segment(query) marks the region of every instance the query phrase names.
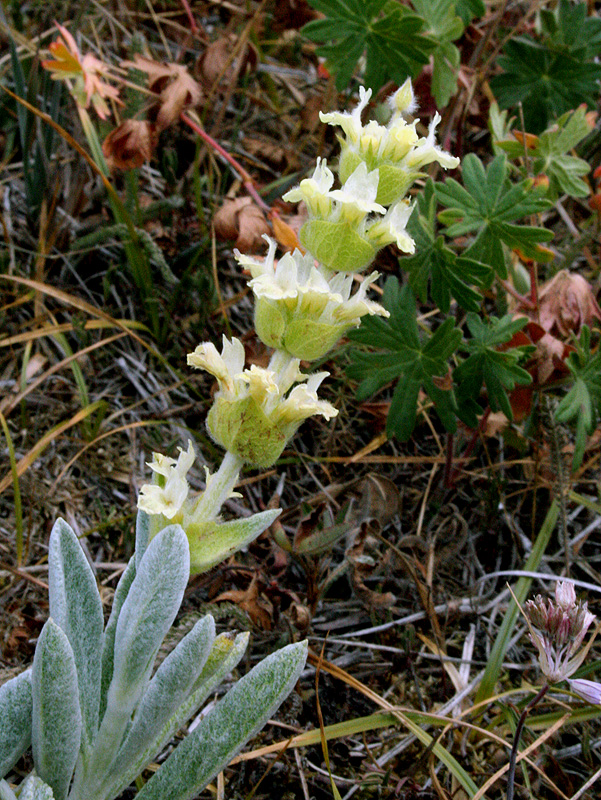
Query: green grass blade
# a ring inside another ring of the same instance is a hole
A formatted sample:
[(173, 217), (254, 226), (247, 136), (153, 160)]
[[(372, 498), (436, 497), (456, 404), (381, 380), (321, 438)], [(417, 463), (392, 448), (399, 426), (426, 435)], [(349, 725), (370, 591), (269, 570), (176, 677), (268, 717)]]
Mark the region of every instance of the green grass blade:
[[(494, 644), (489, 661), (476, 695), (475, 703), (482, 702), (492, 695), (501, 670), (504, 657), (519, 614), (519, 609), (514, 599), (512, 599)], [(559, 511), (559, 503), (554, 500), (541, 527), (533, 546), (532, 551), (524, 567), (524, 571), (536, 571), (544, 554), (557, 520)], [(514, 594), (520, 604), (524, 603), (531, 586), (532, 578), (520, 577), (514, 589)]]

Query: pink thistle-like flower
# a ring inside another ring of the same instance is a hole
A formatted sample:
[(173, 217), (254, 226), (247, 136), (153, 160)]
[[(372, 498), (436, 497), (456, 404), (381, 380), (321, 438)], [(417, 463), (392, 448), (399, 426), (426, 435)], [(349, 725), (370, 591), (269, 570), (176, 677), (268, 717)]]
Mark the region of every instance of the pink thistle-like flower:
[(569, 678), (582, 664), (596, 636), (596, 630), (586, 646), (581, 649), (584, 638), (590, 626), (596, 619), (595, 615), (588, 611), (587, 603), (577, 601), (573, 583), (561, 581), (556, 584), (555, 601), (537, 595), (535, 599), (527, 601), (523, 610), (528, 625), (530, 638), (538, 651), (541, 669), (550, 683), (556, 683)]

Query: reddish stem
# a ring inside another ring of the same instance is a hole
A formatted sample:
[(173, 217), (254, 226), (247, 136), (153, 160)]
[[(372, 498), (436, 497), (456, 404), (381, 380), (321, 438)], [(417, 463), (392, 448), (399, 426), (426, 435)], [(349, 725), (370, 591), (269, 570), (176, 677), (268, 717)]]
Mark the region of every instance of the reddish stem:
[(194, 130), (209, 146), (223, 157), (239, 174), (246, 190), (262, 210), (268, 214), (272, 212), (271, 208), (264, 201), (258, 193), (255, 187), (251, 176), (234, 157), (230, 154), (200, 126), (184, 113), (180, 113), (180, 119)]
[(191, 8), (187, 0), (181, 0), (181, 1), (190, 24), (191, 33), (194, 34), (198, 33), (199, 29), (194, 18)]
[[(462, 461), (467, 460), (470, 456), (482, 431), (484, 430), (486, 423), (491, 412), (490, 406), (488, 406), (479, 421), (478, 426), (473, 432), (473, 434), (466, 448), (462, 457)], [(448, 488), (452, 488), (460, 471), (461, 467), (456, 467), (450, 474), (448, 480)]]

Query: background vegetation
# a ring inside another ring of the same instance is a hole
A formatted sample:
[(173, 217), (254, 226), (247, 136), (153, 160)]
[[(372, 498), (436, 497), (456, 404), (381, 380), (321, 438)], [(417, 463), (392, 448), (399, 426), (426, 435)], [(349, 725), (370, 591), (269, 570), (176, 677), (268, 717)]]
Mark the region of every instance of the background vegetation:
[[(461, 169), (420, 179), (409, 229), (416, 242), (415, 256), (401, 256), (392, 246), (379, 254), (380, 290), (392, 318), (366, 323), (319, 365), (332, 374), (320, 392), (341, 411), (335, 421), (307, 421), (273, 470), (246, 473), (240, 488), (245, 504), (228, 501), (232, 515), (281, 503), (285, 513), (248, 551), (189, 583), (181, 631), (210, 609), (222, 629), (252, 629), (252, 658), (258, 659), (289, 641), (309, 637), (313, 665), (256, 746), (299, 740), (235, 764), (206, 796), (307, 798), (349, 797), (445, 798), (502, 797), (512, 731), (539, 678), (535, 656), (506, 585), (509, 581), (519, 599), (554, 586), (544, 576), (571, 576), (596, 612), (599, 586), (601, 356), (598, 349), (600, 272), (599, 101), (601, 22), (595, 2), (478, 0), (326, 0), (124, 2), (2, 4), (0, 8), (0, 224), (0, 682), (29, 665), (38, 633), (47, 617), (46, 560), (49, 530), (60, 514), (82, 538), (107, 604), (133, 547), (135, 503), (153, 449), (172, 455), (191, 438), (211, 468), (221, 456), (204, 427), (213, 381), (185, 368), (185, 356), (202, 341), (237, 335), (245, 344), (248, 362), (266, 366), (269, 356), (254, 334), (252, 297), (231, 249), (264, 254), (263, 233), (276, 237), (282, 249), (294, 243), (304, 211), (279, 199), (313, 168), (317, 156), (333, 158), (339, 145), (317, 112), (354, 107), (359, 83), (375, 89), (368, 114), (378, 118), (385, 98), (408, 76), (413, 77), (423, 136), (437, 108), (443, 149), (463, 158)], [(522, 747), (536, 743), (516, 778), (525, 798), (595, 798), (601, 740), (600, 711), (555, 689), (528, 719)], [(95, 86), (105, 107), (84, 109), (42, 63), (56, 59), (57, 22), (67, 27), (80, 50), (106, 65), (105, 85), (119, 88), (119, 99)], [(579, 676), (593, 677), (599, 657), (594, 647)], [(320, 722), (330, 737), (328, 751), (319, 740)], [(323, 647), (317, 693), (313, 671)], [(188, 475), (200, 490), (204, 474)]]

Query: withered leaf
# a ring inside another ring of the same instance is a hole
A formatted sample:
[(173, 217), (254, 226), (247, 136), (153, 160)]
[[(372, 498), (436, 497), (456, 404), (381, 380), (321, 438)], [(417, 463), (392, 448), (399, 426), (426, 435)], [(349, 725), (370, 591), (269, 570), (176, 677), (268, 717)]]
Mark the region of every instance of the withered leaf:
[(159, 108), (156, 120), (156, 126), (159, 133), (174, 122), (184, 109), (198, 105), (203, 97), (202, 87), (190, 74), (185, 66), (173, 63), (160, 63), (136, 54), (133, 62), (127, 61), (122, 62), (121, 66), (125, 68), (133, 68), (145, 72), (148, 76), (148, 88), (159, 95)]
[(157, 136), (154, 124), (148, 121), (129, 119), (124, 121), (107, 135), (102, 146), (103, 153), (110, 169), (118, 169), (127, 170), (139, 167), (145, 162), (150, 160), (157, 144)]
[(222, 602), (226, 601), (233, 602), (246, 612), (254, 624), (265, 630), (270, 630), (272, 627), (272, 618), (271, 609), (267, 607), (267, 601), (260, 602), (259, 583), (255, 574), (246, 590), (232, 590), (221, 593), (213, 602)]
[(539, 290), (539, 315), (540, 323), (544, 329), (550, 333), (566, 337), (572, 332), (578, 334), (585, 323), (589, 328), (595, 319), (601, 320), (601, 311), (589, 283), (581, 275), (564, 270), (560, 270), (553, 278), (542, 285)]
[(232, 80), (237, 72), (242, 73), (247, 70), (255, 69), (258, 59), (257, 51), (250, 42), (245, 45), (240, 55), (244, 59), (238, 71), (236, 67), (236, 60), (231, 60), (231, 55), (239, 38), (235, 34), (229, 33), (209, 45), (199, 60), (198, 65), (200, 77), (207, 90), (211, 88), (220, 79)]
[(264, 251), (265, 243), (261, 236), (270, 233), (270, 228), (262, 212), (249, 196), (235, 199), (226, 199), (215, 215), (213, 221), (216, 234), (221, 240), (235, 239), (235, 246), (244, 253)]

